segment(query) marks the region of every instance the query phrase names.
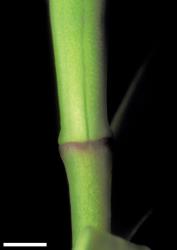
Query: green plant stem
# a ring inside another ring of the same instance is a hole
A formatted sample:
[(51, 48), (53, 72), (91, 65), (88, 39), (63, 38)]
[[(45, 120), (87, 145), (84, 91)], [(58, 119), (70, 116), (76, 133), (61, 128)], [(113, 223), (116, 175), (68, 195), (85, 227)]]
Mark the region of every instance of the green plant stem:
[(104, 12), (104, 0), (50, 0), (50, 14), (56, 72), (60, 115), (60, 123), (59, 146), (60, 152), (66, 171), (69, 184), (71, 210), (73, 247), (75, 245), (79, 235), (85, 227), (91, 226), (102, 231), (110, 231), (110, 209), (111, 203), (110, 199), (111, 193), (111, 152), (107, 140), (111, 135), (111, 131), (108, 124), (107, 117), (106, 92), (106, 67), (104, 41), (104, 34), (103, 30), (104, 26), (103, 20)]

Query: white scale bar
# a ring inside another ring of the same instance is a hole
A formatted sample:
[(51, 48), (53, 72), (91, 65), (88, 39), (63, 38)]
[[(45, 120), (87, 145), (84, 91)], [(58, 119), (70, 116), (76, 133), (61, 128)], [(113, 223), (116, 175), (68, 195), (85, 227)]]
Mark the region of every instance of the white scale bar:
[(47, 247), (47, 243), (5, 243), (7, 242), (3, 243), (3, 247)]

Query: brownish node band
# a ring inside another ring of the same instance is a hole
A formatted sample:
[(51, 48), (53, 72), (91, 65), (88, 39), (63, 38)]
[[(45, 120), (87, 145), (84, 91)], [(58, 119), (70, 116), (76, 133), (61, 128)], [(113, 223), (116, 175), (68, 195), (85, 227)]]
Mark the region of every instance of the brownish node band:
[(106, 147), (110, 149), (112, 149), (113, 143), (112, 137), (107, 137), (96, 140), (91, 140), (84, 142), (68, 142), (63, 144), (59, 144), (59, 151), (61, 155), (69, 149), (73, 149), (81, 151), (86, 151), (90, 149), (95, 150), (99, 150), (101, 148)]

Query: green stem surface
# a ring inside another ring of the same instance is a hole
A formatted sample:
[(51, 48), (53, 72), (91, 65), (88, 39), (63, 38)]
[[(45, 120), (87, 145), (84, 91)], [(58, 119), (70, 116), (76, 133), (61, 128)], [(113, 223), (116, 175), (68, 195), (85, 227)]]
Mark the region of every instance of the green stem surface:
[(73, 141), (84, 142), (90, 140), (96, 140), (101, 138), (110, 136), (110, 131), (107, 120), (106, 89), (106, 58), (105, 54), (104, 41), (104, 0), (50, 0), (50, 15), (55, 61), (60, 112), (60, 121), (61, 129), (59, 137), (59, 143), (63, 144), (64, 143)]
[(75, 245), (79, 235), (85, 227), (91, 226), (102, 231), (110, 231), (111, 179), (111, 154), (109, 146), (106, 142), (111, 135), (111, 131), (108, 124), (107, 117), (106, 92), (106, 63), (104, 43), (104, 0), (50, 0), (50, 16), (55, 60), (60, 116), (60, 125), (59, 144), (60, 152), (67, 174), (69, 185), (71, 209), (73, 246)]

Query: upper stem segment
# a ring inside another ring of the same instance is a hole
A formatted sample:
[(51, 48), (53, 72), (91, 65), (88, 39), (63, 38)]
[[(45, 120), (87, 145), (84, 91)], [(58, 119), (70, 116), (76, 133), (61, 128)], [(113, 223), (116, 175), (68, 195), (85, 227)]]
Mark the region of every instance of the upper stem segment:
[(51, 26), (52, 30), (55, 60), (59, 100), (61, 129), (58, 142), (62, 144), (67, 142), (76, 141), (83, 142), (89, 140), (94, 140), (109, 136), (110, 136), (110, 132), (107, 120), (106, 95), (106, 65), (104, 45), (104, 0), (50, 0), (50, 10)]

